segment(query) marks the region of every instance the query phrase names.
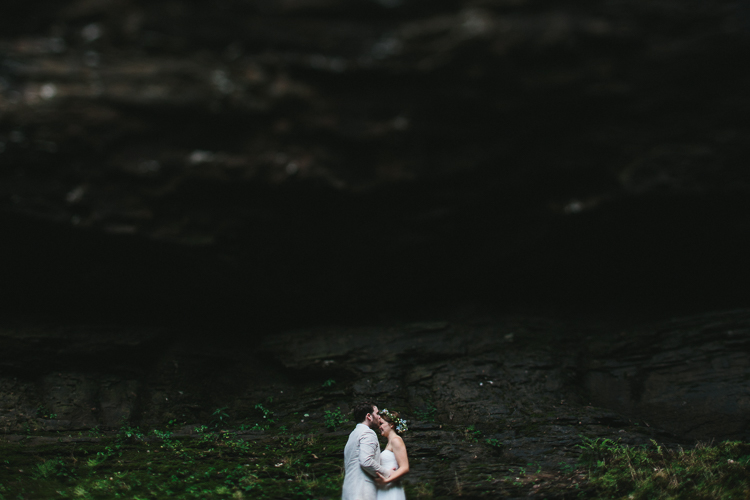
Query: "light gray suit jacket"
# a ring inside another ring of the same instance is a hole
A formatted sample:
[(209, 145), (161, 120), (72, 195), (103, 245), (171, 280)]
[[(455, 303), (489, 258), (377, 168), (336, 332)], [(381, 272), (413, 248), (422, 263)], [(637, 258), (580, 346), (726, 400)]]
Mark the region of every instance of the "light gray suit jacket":
[(369, 426), (359, 423), (350, 435), (344, 451), (345, 473), (342, 494), (342, 500), (376, 500), (376, 485), (373, 479), (378, 471), (387, 478), (390, 471), (385, 471), (380, 465), (380, 446), (375, 432)]

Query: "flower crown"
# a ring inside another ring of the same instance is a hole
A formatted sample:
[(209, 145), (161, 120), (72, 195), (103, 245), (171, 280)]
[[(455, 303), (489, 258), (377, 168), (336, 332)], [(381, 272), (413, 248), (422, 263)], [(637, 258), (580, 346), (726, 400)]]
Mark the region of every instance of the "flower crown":
[(408, 430), (407, 420), (401, 418), (397, 416), (392, 413), (387, 409), (383, 409), (378, 412), (382, 415), (385, 415), (392, 419), (395, 426), (395, 429), (398, 434), (402, 434)]

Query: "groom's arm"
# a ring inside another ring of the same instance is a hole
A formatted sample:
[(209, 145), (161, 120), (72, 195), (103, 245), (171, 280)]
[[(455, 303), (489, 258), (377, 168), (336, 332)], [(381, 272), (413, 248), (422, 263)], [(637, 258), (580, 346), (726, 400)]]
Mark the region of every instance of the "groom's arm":
[(359, 439), (359, 462), (362, 469), (367, 473), (373, 477), (376, 477), (378, 473), (387, 478), (390, 474), (390, 471), (386, 470), (381, 465), (375, 458), (376, 453), (379, 448), (379, 444), (374, 434), (375, 433), (363, 433)]

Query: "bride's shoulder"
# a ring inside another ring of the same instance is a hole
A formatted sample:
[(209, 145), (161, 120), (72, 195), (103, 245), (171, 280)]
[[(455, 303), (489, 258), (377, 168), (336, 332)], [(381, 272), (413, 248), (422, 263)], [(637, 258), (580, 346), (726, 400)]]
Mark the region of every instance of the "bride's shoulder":
[(397, 435), (393, 436), (393, 443), (392, 443), (394, 447), (398, 447), (405, 448), (405, 444), (402, 437)]

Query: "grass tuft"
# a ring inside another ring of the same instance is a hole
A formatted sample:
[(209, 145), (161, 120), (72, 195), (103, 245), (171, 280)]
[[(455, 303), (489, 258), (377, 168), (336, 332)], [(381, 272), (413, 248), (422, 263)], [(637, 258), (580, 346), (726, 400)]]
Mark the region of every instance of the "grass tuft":
[(694, 449), (686, 451), (681, 448), (676, 450), (668, 449), (653, 441), (651, 446), (627, 446), (609, 439), (590, 439), (584, 437), (580, 447), (583, 451), (579, 462), (590, 470), (587, 496), (592, 495), (599, 498), (642, 500), (657, 498), (670, 499), (681, 498), (723, 500), (750, 498), (750, 444), (736, 441), (726, 441), (713, 446), (703, 443), (696, 445)]

